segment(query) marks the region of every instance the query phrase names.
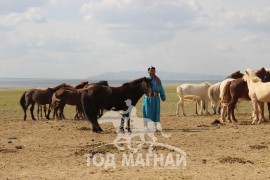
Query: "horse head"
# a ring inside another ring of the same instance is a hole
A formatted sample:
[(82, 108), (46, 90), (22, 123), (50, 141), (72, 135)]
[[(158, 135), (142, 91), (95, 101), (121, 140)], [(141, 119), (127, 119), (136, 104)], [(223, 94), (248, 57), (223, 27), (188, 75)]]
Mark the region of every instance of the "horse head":
[(108, 81), (103, 80), (98, 83), (98, 84), (102, 86), (109, 86), (108, 83)]
[(152, 80), (154, 78), (149, 79), (149, 78), (144, 77), (142, 83), (142, 87), (144, 91), (144, 94), (150, 97), (154, 97), (153, 87)]
[(248, 68), (248, 70), (247, 68), (243, 77), (244, 81), (248, 82), (252, 81), (253, 82), (261, 82), (262, 80), (257, 76), (256, 75), (253, 70), (252, 70)]
[(260, 69), (255, 71), (255, 73), (258, 77), (262, 79), (263, 82), (269, 82), (270, 80), (270, 73), (263, 67)]
[(235, 79), (240, 78), (242, 78), (244, 74), (239, 71), (241, 70), (237, 71), (228, 76), (226, 79), (231, 78)]

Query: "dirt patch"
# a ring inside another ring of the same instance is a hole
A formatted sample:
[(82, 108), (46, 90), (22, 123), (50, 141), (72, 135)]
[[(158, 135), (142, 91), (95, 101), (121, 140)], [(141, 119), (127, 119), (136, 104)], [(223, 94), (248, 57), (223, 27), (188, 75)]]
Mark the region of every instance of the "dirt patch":
[(240, 158), (227, 156), (228, 157), (223, 157), (219, 159), (219, 162), (223, 164), (228, 163), (232, 164), (235, 163), (247, 164), (246, 163), (254, 164), (254, 162), (250, 160), (245, 160), (244, 158)]
[(78, 130), (87, 131), (91, 131), (92, 129), (88, 127), (82, 126), (84, 127), (78, 128), (77, 127)]
[(262, 145), (250, 145), (252, 146), (248, 146), (252, 149), (258, 149), (256, 150), (262, 149), (266, 149), (264, 148), (268, 149), (268, 146)]
[(18, 152), (14, 149), (0, 149), (0, 153), (15, 153)]

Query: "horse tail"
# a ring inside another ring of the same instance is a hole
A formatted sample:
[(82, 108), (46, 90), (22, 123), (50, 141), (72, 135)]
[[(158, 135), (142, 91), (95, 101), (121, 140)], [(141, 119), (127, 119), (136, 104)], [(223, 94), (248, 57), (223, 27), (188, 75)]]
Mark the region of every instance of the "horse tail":
[(20, 99), (20, 104), (23, 110), (26, 111), (27, 108), (26, 105), (25, 95), (27, 91), (25, 91), (22, 95)]
[(184, 95), (183, 91), (181, 87), (182, 86), (177, 86), (176, 90), (177, 94), (179, 97), (183, 97)]
[(231, 80), (229, 83), (228, 81), (224, 88), (222, 98), (221, 102), (222, 100), (222, 103), (229, 103), (231, 101), (231, 97), (230, 90)]
[(86, 119), (92, 123), (93, 123), (92, 120), (94, 117), (94, 112), (93, 108), (89, 99), (90, 98), (87, 93), (88, 92), (84, 91), (82, 93), (81, 100), (83, 111), (86, 117)]

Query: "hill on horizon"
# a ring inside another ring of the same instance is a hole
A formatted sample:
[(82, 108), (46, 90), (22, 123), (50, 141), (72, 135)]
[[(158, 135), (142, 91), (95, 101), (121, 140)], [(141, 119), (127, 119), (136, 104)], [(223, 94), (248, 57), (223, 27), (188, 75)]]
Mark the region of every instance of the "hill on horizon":
[[(163, 80), (221, 80), (225, 78), (225, 76), (224, 75), (212, 74), (195, 74), (191, 73), (173, 72), (169, 72), (159, 71), (157, 74), (158, 77)], [(104, 80), (102, 79), (111, 80), (125, 80), (136, 79), (140, 77), (147, 76), (148, 76), (148, 73), (144, 71), (119, 71), (117, 72), (108, 72), (100, 74), (95, 76), (91, 76), (87, 77), (87, 79)]]

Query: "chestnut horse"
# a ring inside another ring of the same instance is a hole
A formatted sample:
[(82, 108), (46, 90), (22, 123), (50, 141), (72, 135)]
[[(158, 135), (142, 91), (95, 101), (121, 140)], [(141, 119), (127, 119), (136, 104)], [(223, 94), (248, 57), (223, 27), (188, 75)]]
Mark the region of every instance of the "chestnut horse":
[[(94, 86), (83, 91), (81, 101), (82, 99), (82, 105), (87, 119), (91, 122), (94, 132), (101, 132), (102, 130), (97, 120), (97, 116), (99, 109), (104, 109), (109, 110), (113, 109), (117, 111), (122, 110), (127, 111), (128, 107), (124, 101), (130, 98), (132, 106), (135, 106), (140, 98), (145, 94), (148, 96), (153, 97), (154, 94), (152, 88), (152, 79), (147, 78), (143, 77), (130, 82), (126, 83), (119, 87)], [(131, 132), (130, 126), (130, 122), (129, 113), (123, 115), (121, 120), (120, 131), (124, 133), (124, 120), (127, 119), (127, 128), (128, 132)]]
[[(53, 94), (52, 101), (52, 106), (55, 110), (54, 117), (56, 114), (58, 120), (59, 119), (65, 119), (64, 113), (63, 113), (65, 105), (67, 104), (69, 105), (76, 106), (76, 110), (77, 110), (76, 114), (74, 117), (74, 119), (83, 119), (84, 117), (84, 115), (81, 100), (81, 92), (94, 85), (107, 86), (108, 86), (108, 82), (106, 81), (102, 81), (95, 83), (87, 84), (83, 87), (78, 88), (68, 88), (64, 87), (59, 89)], [(101, 116), (101, 113), (99, 113), (99, 116)], [(59, 111), (59, 114), (56, 112)]]
[[(225, 87), (224, 93), (224, 97), (223, 101), (226, 103), (228, 103), (228, 114), (227, 118), (231, 123), (231, 119), (236, 122), (237, 122), (237, 120), (234, 113), (235, 107), (239, 98), (245, 100), (250, 101), (249, 92), (247, 84), (247, 82), (242, 79), (244, 78), (238, 78), (238, 79), (228, 82)], [(258, 76), (264, 82), (269, 82), (270, 80), (270, 74), (265, 68), (261, 68), (255, 72), (256, 76)], [(267, 103), (268, 107), (268, 111), (270, 112), (270, 107), (270, 103)], [(269, 120), (270, 118), (270, 114), (269, 112)]]
[(224, 89), (227, 83), (236, 79), (241, 78), (242, 78), (244, 74), (243, 74), (239, 71), (235, 71), (237, 72), (233, 73), (224, 80), (221, 82), (220, 87), (220, 92), (221, 108), (221, 119), (224, 123), (225, 121), (225, 116), (228, 108), (228, 104), (224, 99), (225, 97), (224, 96), (225, 92), (224, 94), (225, 89)]

